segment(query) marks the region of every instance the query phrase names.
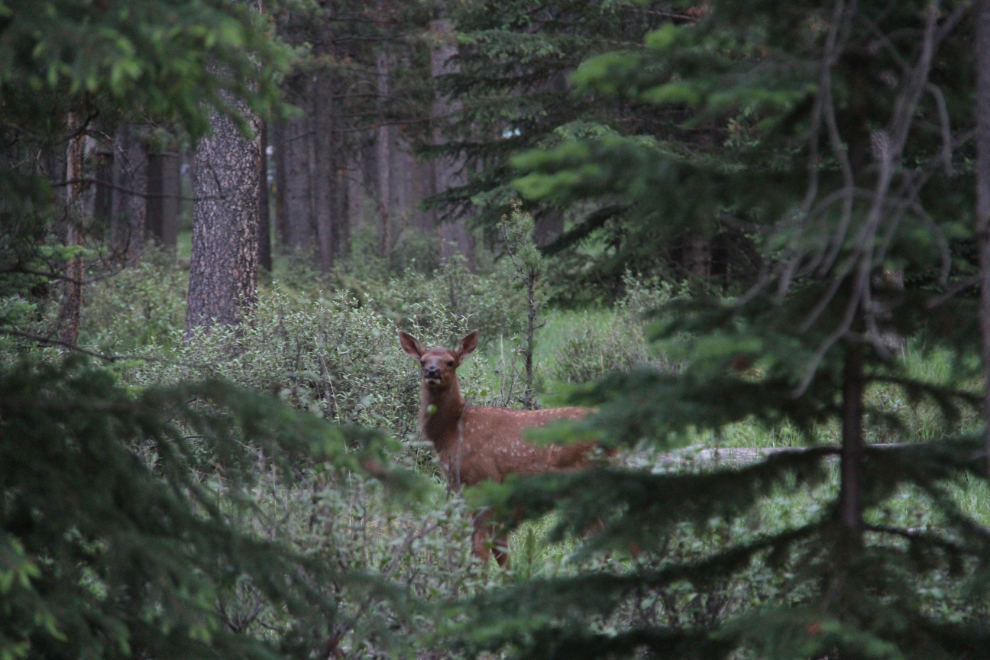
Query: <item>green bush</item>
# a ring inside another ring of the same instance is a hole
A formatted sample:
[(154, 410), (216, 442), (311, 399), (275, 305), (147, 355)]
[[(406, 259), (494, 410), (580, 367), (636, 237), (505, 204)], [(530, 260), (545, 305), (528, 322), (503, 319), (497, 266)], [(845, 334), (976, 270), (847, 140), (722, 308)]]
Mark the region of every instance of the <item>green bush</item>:
[[(401, 277), (395, 277), (384, 280), (357, 280), (344, 276), (338, 276), (338, 285), (353, 293), (360, 303), (371, 307), (401, 328), (457, 328), (457, 333), (465, 328), (480, 329), (483, 337), (509, 336), (521, 332), (525, 321), (525, 301), (520, 290), (511, 283), (511, 278), (500, 269), (489, 275), (478, 275), (469, 271), (463, 258), (456, 256), (430, 275), (411, 269), (406, 270)], [(438, 336), (440, 343), (453, 342), (461, 336)]]
[(127, 353), (144, 346), (171, 347), (185, 324), (185, 299), (188, 288), (188, 272), (179, 265), (172, 254), (150, 247), (144, 259), (134, 267), (106, 273), (84, 291), (84, 304), (81, 312), (79, 344), (103, 350)]

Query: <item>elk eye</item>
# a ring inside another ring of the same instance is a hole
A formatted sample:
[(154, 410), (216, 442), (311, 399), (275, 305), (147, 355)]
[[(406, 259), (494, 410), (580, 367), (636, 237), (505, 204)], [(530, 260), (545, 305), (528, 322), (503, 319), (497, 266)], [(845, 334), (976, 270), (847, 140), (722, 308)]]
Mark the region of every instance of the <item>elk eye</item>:
[(449, 367), (453, 367), (454, 366), (454, 362), (453, 360), (449, 360), (447, 363), (448, 368)]

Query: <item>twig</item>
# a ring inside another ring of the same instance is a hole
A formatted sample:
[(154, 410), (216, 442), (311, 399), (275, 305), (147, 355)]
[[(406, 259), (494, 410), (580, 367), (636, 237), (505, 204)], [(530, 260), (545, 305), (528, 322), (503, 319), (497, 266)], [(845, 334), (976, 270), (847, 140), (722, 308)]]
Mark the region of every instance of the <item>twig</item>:
[(10, 329), (0, 328), (0, 334), (17, 337), (45, 344), (61, 346), (82, 354), (97, 358), (111, 363), (121, 361), (141, 361), (166, 364), (198, 369), (209, 369), (209, 365), (183, 362), (153, 357), (129, 355), (108, 355), (89, 350), (72, 343)]

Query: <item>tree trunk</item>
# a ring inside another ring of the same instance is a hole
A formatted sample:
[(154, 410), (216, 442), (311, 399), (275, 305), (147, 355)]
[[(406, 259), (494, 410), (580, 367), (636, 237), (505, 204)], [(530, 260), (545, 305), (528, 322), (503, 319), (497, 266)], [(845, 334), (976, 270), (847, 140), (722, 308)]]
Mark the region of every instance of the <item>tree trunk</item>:
[(271, 145), (273, 149), (275, 194), (276, 247), (284, 251), (288, 243), (287, 195), (287, 164), (285, 142), (285, 126), (283, 122), (278, 121), (273, 124)]
[[(68, 142), (65, 176), (69, 183), (66, 190), (65, 204), (66, 226), (66, 237), (65, 244), (69, 246), (82, 246), (82, 236), (77, 225), (80, 220), (82, 184), (78, 181), (84, 178), (84, 162), (87, 137), (79, 134)], [(78, 339), (80, 317), (82, 301), (82, 282), (84, 275), (84, 263), (81, 255), (71, 259), (67, 265), (58, 316), (59, 338), (64, 344), (75, 345)], [(78, 129), (78, 119), (70, 113), (67, 124), (69, 134)]]
[(94, 174), (96, 181), (93, 208), (93, 218), (100, 226), (109, 230), (112, 226), (113, 201), (115, 192), (113, 186), (113, 166), (114, 158), (112, 142), (109, 149), (103, 147), (95, 155), (96, 160)]
[(842, 430), (840, 502), (840, 521), (843, 527), (858, 533), (862, 530), (863, 518), (862, 466), (864, 445), (862, 427), (864, 384), (864, 359), (862, 346), (850, 340), (846, 354), (843, 378), (842, 421)]
[[(474, 265), (473, 243), (462, 217), (453, 221), (444, 223), (440, 227), (441, 250), (442, 258), (446, 260), (456, 253), (464, 254), (470, 268)], [(458, 49), (450, 37), (452, 30), (450, 21), (443, 19), (430, 21), (430, 29), (444, 37), (444, 44), (431, 50), (431, 73), (434, 78), (456, 72), (456, 66), (450, 62)], [(435, 172), (434, 180), (437, 193), (465, 184), (464, 163), (462, 159), (438, 159), (433, 161)], [(433, 138), (435, 144), (442, 144), (446, 141), (439, 128), (440, 120), (461, 108), (459, 102), (437, 97), (432, 108)]]
[(334, 209), (335, 201), (333, 194), (337, 176), (334, 164), (334, 108), (332, 78), (327, 72), (321, 72), (313, 78), (311, 124), (313, 128), (312, 144), (312, 178), (313, 212), (317, 243), (317, 264), (321, 272), (328, 273), (333, 269), (336, 247), (333, 240)]
[(564, 220), (563, 213), (555, 209), (549, 209), (545, 211), (536, 219), (534, 229), (534, 240), (537, 245), (541, 247), (549, 244), (563, 233), (564, 225)]
[(259, 179), (259, 191), (258, 202), (259, 206), (258, 221), (258, 266), (271, 273), (272, 267), (269, 187), (268, 172), (268, 123), (261, 120), (259, 135), (259, 154), (260, 158)]
[(145, 235), (154, 239), (157, 244), (174, 253), (176, 249), (177, 243), (180, 186), (180, 159), (178, 153), (169, 152), (147, 154), (147, 193), (145, 210), (146, 226)]
[(337, 122), (335, 120), (334, 129), (334, 135), (336, 147), (332, 161), (333, 170), (331, 174), (332, 212), (332, 234), (331, 238), (334, 250), (334, 259), (346, 256), (349, 250), (350, 238), (350, 216), (348, 171), (345, 152), (339, 146), (341, 139), (341, 135), (336, 129)]
[(431, 210), (421, 210), (418, 205), (425, 198), (436, 193), (433, 163), (423, 162), (410, 155), (411, 186), (413, 224), (420, 231), (424, 233), (436, 233), (436, 214)]
[(985, 442), (987, 451), (988, 469), (990, 471), (990, 0), (979, 0), (976, 5), (975, 25), (976, 113), (976, 232), (980, 271), (979, 321), (982, 339), (982, 356), (984, 376), (984, 392)]
[[(214, 112), (210, 119), (211, 134), (200, 142), (196, 155), (195, 198), (192, 249), (186, 328), (187, 337), (197, 327), (209, 327), (215, 323), (230, 324), (238, 323), (256, 300), (256, 287), (258, 244), (258, 207), (260, 168), (260, 142), (257, 137), (245, 138), (230, 119)], [(257, 119), (251, 118), (255, 132), (259, 128)]]
[(122, 124), (116, 132), (114, 140), (116, 146), (113, 161), (113, 182), (114, 192), (111, 205), (111, 241), (115, 255), (121, 260), (134, 264), (141, 258), (144, 249), (146, 222), (146, 203), (148, 155), (140, 127), (135, 124)]
[(389, 72), (387, 56), (383, 49), (378, 55), (376, 63), (376, 73), (378, 81), (379, 109), (379, 119), (381, 123), (376, 132), (376, 147), (377, 187), (379, 214), (379, 256), (384, 258), (388, 256), (392, 246), (391, 189), (391, 127), (385, 122), (384, 111), (384, 104), (389, 92), (388, 78)]
[(707, 282), (710, 276), (711, 270), (711, 242), (689, 233), (685, 237), (686, 244), (685, 255), (685, 266), (690, 276), (699, 282)]
[(284, 204), (286, 233), (284, 246), (291, 252), (298, 250), (312, 250), (315, 239), (312, 220), (312, 210), (310, 142), (311, 138), (308, 117), (290, 120), (285, 126), (283, 143), (285, 170), (285, 200)]

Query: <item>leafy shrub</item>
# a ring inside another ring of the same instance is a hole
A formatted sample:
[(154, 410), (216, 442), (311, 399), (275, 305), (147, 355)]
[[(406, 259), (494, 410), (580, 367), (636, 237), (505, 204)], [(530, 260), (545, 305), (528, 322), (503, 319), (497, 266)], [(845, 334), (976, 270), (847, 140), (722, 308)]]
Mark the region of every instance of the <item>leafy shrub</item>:
[[(463, 327), (478, 328), (485, 337), (516, 334), (523, 329), (525, 300), (518, 288), (512, 285), (510, 278), (499, 270), (489, 275), (477, 275), (469, 271), (463, 258), (456, 256), (430, 275), (409, 269), (401, 277), (380, 281), (371, 280), (359, 281), (340, 277), (340, 284), (354, 293), (358, 300), (376, 310), (398, 326), (406, 328)], [(459, 338), (443, 337), (441, 343)]]
[(80, 320), (80, 344), (127, 354), (139, 347), (153, 345), (168, 348), (174, 343), (185, 322), (185, 299), (188, 287), (188, 272), (179, 265), (171, 253), (150, 247), (145, 258), (136, 267), (124, 269), (98, 280), (85, 290)]
[(627, 270), (623, 278), (624, 297), (619, 303), (621, 308), (636, 319), (644, 319), (663, 306), (669, 303), (682, 294), (682, 287), (668, 280), (663, 280), (657, 277), (644, 278), (636, 275)]

